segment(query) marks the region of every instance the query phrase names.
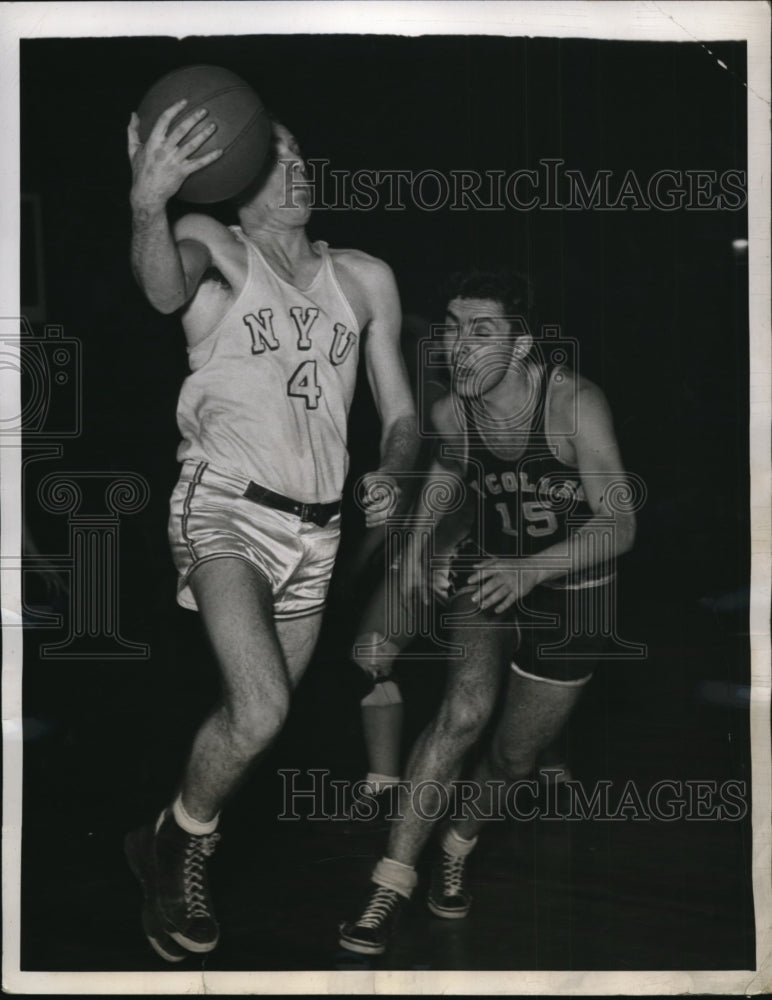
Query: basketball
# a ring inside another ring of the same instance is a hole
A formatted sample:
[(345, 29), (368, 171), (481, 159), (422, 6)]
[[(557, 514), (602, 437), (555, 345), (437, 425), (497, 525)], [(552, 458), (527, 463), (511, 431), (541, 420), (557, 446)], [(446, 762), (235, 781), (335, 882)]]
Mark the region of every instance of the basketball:
[(184, 118), (202, 107), (209, 112), (188, 134), (181, 142), (187, 141), (210, 122), (216, 123), (217, 129), (199, 148), (194, 155), (199, 156), (220, 147), (224, 153), (216, 160), (187, 178), (178, 192), (178, 197), (193, 203), (213, 203), (233, 197), (243, 192), (258, 175), (266, 159), (271, 139), (271, 123), (260, 98), (248, 84), (233, 72), (217, 66), (197, 65), (174, 70), (159, 80), (147, 91), (138, 108), (140, 142), (145, 142), (162, 111), (185, 97), (188, 103), (170, 123), (169, 132)]

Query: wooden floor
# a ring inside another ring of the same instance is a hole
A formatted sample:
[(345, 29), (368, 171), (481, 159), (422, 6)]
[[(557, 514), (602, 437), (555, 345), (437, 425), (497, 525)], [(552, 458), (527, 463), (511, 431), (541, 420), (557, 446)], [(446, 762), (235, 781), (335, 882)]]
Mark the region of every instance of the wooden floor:
[[(336, 921), (354, 912), (370, 869), (380, 852), (382, 837), (300, 826), (288, 831), (251, 829), (252, 837), (228, 836), (212, 872), (223, 934), (218, 950), (204, 959), (191, 956), (186, 965), (228, 970), (389, 969), (553, 970), (558, 969), (719, 969), (752, 965), (751, 916), (741, 905), (731, 872), (737, 868), (741, 846), (716, 836), (701, 839), (698, 851), (687, 827), (675, 825), (653, 834), (636, 825), (600, 829), (600, 823), (539, 825), (491, 828), (472, 865), (475, 904), (467, 920), (449, 922), (430, 915), (423, 902), (424, 881), (420, 884), (413, 907), (389, 953), (375, 960), (337, 948)], [(138, 921), (139, 894), (122, 862), (119, 849), (121, 830), (109, 827), (58, 838), (55, 855), (36, 879), (37, 890), (27, 896), (23, 967), (50, 970), (135, 970), (167, 968), (146, 945)]]
[[(474, 903), (468, 919), (448, 922), (432, 916), (425, 907), (426, 867), (409, 913), (388, 955), (370, 960), (337, 947), (337, 922), (354, 915), (385, 840), (383, 826), (322, 821), (281, 822), (281, 768), (327, 768), (332, 777), (358, 779), (365, 767), (355, 699), (339, 678), (324, 642), (281, 739), (223, 816), (222, 842), (210, 868), (222, 934), (219, 948), (204, 958), (190, 956), (185, 966), (227, 970), (400, 969), (526, 970), (743, 969), (754, 965), (754, 921), (751, 893), (749, 816), (741, 820), (547, 820), (490, 822), (471, 861)], [(214, 689), (210, 665), (190, 624), (195, 618), (180, 611), (180, 627), (160, 629), (148, 662), (75, 664), (30, 662), (24, 674), (28, 710), (23, 848), (22, 969), (139, 971), (168, 968), (146, 944), (139, 925), (139, 891), (121, 857), (125, 831), (150, 819), (167, 800), (192, 733)], [(750, 781), (746, 703), (732, 664), (739, 662), (736, 639), (716, 631), (712, 638), (713, 660), (694, 655), (694, 639), (682, 616), (678, 635), (649, 631), (650, 653), (645, 663), (609, 664), (598, 673), (570, 727), (568, 740), (573, 774), (587, 789), (602, 778), (618, 789), (631, 779), (644, 791), (660, 780)], [(405, 685), (409, 736), (415, 733), (438, 694), (442, 667), (430, 664), (416, 667)]]

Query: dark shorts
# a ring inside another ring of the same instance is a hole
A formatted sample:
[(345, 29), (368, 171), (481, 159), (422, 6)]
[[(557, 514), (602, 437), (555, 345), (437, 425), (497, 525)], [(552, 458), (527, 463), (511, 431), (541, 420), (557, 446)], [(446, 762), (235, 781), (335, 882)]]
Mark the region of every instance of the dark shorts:
[(514, 620), (515, 644), (513, 648), (512, 669), (520, 675), (537, 680), (561, 685), (578, 686), (590, 680), (597, 662), (605, 656), (611, 646), (611, 637), (603, 624), (612, 619), (609, 611), (615, 585), (613, 580), (592, 586), (558, 588), (542, 585), (535, 588), (507, 612), (498, 615), (490, 608), (481, 610), (472, 600), (477, 588), (468, 582), (474, 563), (487, 556), (472, 538), (463, 541), (457, 549), (451, 566), (448, 599), (448, 612), (458, 626), (478, 627), (486, 622), (499, 626), (508, 620)]

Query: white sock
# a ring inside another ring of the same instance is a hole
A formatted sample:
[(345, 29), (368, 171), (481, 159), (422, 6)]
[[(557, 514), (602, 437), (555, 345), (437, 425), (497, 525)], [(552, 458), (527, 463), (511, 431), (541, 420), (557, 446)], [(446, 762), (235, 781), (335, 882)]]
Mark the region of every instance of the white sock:
[(479, 839), (477, 835), (470, 839), (464, 838), (459, 835), (451, 825), (444, 833), (441, 839), (441, 846), (444, 851), (454, 857), (465, 857), (471, 853)]
[(394, 776), (373, 772), (368, 772), (364, 780), (372, 786), (374, 794), (378, 794), (388, 788), (398, 784), (400, 780), (399, 776)]
[(201, 836), (211, 834), (216, 830), (219, 820), (219, 813), (211, 820), (206, 822), (198, 820), (188, 814), (183, 805), (180, 793), (175, 799), (172, 806), (172, 811), (175, 821), (182, 829), (191, 834)]
[(414, 868), (387, 857), (383, 857), (378, 861), (372, 874), (372, 881), (379, 885), (393, 890), (409, 900), (417, 881), (417, 874)]

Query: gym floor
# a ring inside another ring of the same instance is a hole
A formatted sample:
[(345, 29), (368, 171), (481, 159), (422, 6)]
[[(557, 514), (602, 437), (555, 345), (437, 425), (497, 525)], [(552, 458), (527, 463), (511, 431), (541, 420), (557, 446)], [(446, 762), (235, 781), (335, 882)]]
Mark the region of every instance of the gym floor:
[[(223, 815), (221, 843), (211, 865), (212, 886), (223, 935), (215, 953), (188, 958), (183, 967), (230, 970), (397, 969), (534, 970), (725, 969), (754, 967), (749, 818), (664, 821), (657, 818), (497, 821), (489, 824), (470, 863), (475, 902), (467, 920), (445, 921), (430, 915), (424, 904), (426, 865), (410, 911), (389, 953), (374, 959), (338, 948), (336, 923), (357, 913), (372, 866), (383, 850), (387, 830), (381, 821), (313, 820), (301, 802), (298, 821), (280, 820), (285, 782), (279, 769), (298, 769), (297, 786), (310, 787), (309, 769), (329, 770), (329, 778), (358, 779), (366, 768), (355, 697), (345, 682), (333, 609), (317, 655), (298, 693), (293, 713), (279, 742)], [(172, 789), (188, 740), (215, 690), (212, 667), (194, 614), (168, 607), (149, 661), (132, 664), (30, 664), (25, 672), (28, 720), (25, 765), (22, 968), (29, 970), (132, 971), (170, 969), (147, 945), (139, 924), (140, 893), (122, 857), (124, 832), (154, 817)], [(616, 797), (631, 779), (643, 795), (657, 782), (749, 781), (746, 688), (731, 682), (725, 665), (742, 659), (739, 639), (707, 610), (680, 608), (678, 635), (669, 634), (663, 607), (654, 631), (651, 614), (626, 617), (622, 634), (649, 643), (646, 661), (610, 662), (598, 671), (571, 723), (567, 740), (571, 771), (589, 794), (597, 781), (610, 781)], [(423, 660), (400, 670), (407, 710), (407, 742), (420, 729), (441, 690), (442, 663)], [(697, 633), (705, 650), (706, 629), (711, 642), (711, 661), (693, 655)], [(622, 594), (624, 607), (636, 606), (634, 593)]]

